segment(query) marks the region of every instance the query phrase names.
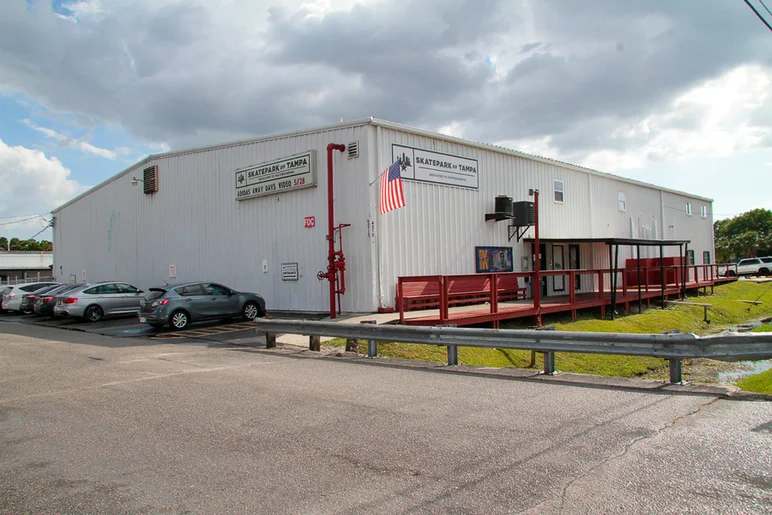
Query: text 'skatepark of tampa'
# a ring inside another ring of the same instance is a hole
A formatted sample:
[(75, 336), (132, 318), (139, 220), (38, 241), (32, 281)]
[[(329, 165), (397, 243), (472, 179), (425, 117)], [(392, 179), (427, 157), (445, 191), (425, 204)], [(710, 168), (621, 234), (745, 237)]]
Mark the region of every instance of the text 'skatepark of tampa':
[[(265, 296), (269, 310), (313, 314), (365, 313), (398, 310), (406, 323), (465, 325), (528, 316), (541, 321), (542, 314), (593, 307), (624, 306), (682, 294), (688, 289), (709, 288), (721, 280), (714, 258), (712, 200), (484, 143), (472, 142), (379, 119), (369, 118), (312, 129), (264, 136), (255, 139), (150, 156), (54, 210), (54, 275), (60, 281), (121, 280), (146, 288), (160, 284), (210, 279)], [(381, 214), (381, 174), (396, 162), (405, 206)], [(419, 316), (403, 317), (408, 310), (430, 310)]]

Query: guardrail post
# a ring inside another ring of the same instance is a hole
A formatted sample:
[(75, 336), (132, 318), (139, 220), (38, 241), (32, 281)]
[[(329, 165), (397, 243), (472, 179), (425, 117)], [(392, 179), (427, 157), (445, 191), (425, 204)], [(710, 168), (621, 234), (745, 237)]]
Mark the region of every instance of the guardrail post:
[(682, 363), (680, 359), (669, 359), (670, 381), (671, 384), (683, 384), (682, 373)]
[(447, 345), (448, 363), (449, 366), (458, 365), (458, 345)]
[(555, 375), (555, 355), (554, 351), (543, 351), (544, 371), (544, 375)]
[(321, 348), (321, 337), (318, 335), (313, 335), (309, 336), (309, 350), (312, 351), (320, 352)]
[(274, 333), (265, 333), (266, 348), (276, 348), (276, 334)]
[[(372, 358), (377, 357), (377, 341), (373, 339), (368, 339), (368, 346), (367, 357)], [(359, 322), (362, 324), (377, 324), (376, 320), (368, 320)]]

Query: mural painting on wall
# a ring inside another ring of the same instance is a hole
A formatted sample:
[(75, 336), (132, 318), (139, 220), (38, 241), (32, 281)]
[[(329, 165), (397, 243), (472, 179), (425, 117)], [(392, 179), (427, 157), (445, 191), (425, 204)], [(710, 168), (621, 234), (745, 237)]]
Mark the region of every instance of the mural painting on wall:
[(511, 247), (475, 247), (476, 261), (476, 273), (506, 272), (513, 272), (513, 251)]

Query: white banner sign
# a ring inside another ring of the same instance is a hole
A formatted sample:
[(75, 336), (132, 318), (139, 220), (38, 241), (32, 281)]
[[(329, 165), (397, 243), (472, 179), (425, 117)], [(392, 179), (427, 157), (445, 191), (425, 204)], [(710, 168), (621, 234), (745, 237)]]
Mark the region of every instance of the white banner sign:
[(391, 164), (399, 158), (401, 165), (401, 174), (404, 179), (415, 180), (475, 189), (479, 189), (478, 164), (476, 159), (468, 158), (394, 144), (392, 144), (392, 157)]
[(316, 151), (312, 150), (305, 153), (292, 156), (277, 160), (240, 169), (235, 172), (235, 178), (236, 200), (243, 200), (256, 197), (286, 192), (304, 188), (317, 186), (316, 169)]

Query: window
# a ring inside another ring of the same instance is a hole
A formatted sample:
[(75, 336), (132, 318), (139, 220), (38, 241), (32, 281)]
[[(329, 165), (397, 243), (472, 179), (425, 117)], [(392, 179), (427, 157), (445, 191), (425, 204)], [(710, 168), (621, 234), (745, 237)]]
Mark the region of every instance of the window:
[(618, 191), (618, 210), (621, 212), (626, 212), (626, 200), (625, 195), (622, 191)]
[(710, 264), (710, 252), (708, 251), (703, 251), (703, 264)]
[(204, 287), (206, 294), (211, 295), (217, 295), (226, 296), (230, 294), (230, 290), (220, 285), (216, 284), (205, 284)]
[(137, 288), (134, 287), (130, 285), (123, 283), (118, 283), (116, 285), (120, 293), (131, 294), (136, 293), (138, 292)]
[(694, 265), (695, 263), (695, 251), (693, 250), (687, 250), (686, 255), (687, 266), (688, 265)]
[(702, 219), (707, 218), (707, 210), (706, 206), (702, 205), (700, 207), (700, 215)]
[(115, 284), (107, 284), (96, 287), (97, 293), (99, 295), (104, 295), (108, 294), (110, 295), (119, 293), (119, 291)]
[(685, 205), (685, 211), (687, 216), (692, 216), (692, 206), (691, 202), (686, 202)]
[(190, 296), (203, 295), (205, 294), (201, 285), (199, 284), (195, 284), (193, 285), (189, 285), (176, 288), (175, 292), (182, 296), (186, 297)]
[(559, 203), (564, 203), (564, 185), (563, 181), (559, 180), (553, 180), (554, 202)]

